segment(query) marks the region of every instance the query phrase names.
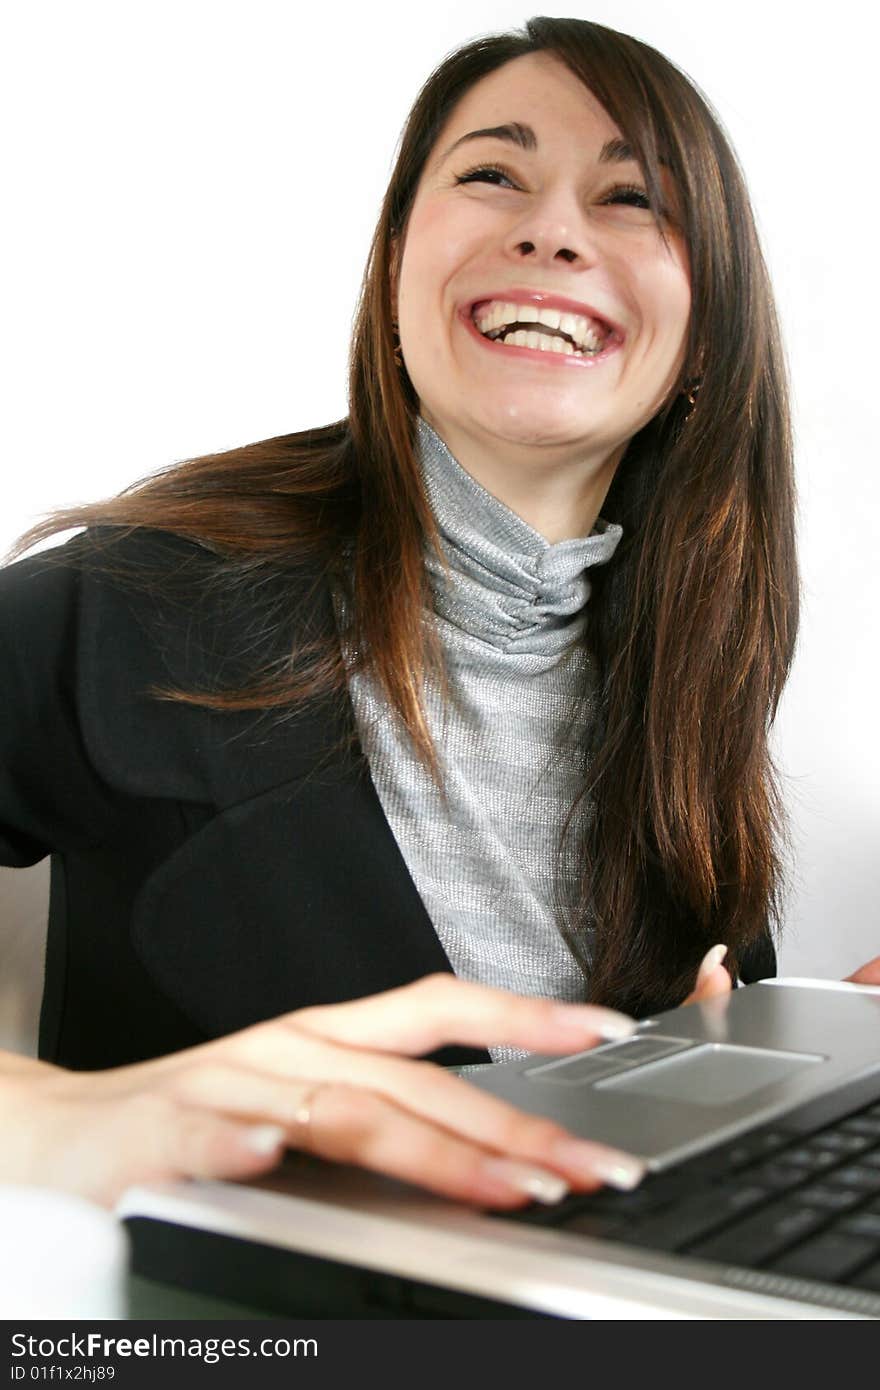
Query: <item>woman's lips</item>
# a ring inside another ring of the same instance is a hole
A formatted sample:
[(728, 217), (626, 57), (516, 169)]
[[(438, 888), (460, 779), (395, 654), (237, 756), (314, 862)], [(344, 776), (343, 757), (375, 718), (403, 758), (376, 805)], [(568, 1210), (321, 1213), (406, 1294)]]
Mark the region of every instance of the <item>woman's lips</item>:
[(459, 311), (459, 317), (468, 333), (486, 349), (497, 355), (502, 354), (510, 358), (518, 357), (525, 361), (541, 362), (554, 367), (559, 366), (576, 369), (592, 368), (609, 359), (620, 349), (623, 343), (615, 336), (611, 337), (599, 353), (587, 355), (578, 355), (544, 349), (535, 349), (509, 344), (488, 338), (480, 332), (472, 318), (470, 308), (466, 307)]
[(604, 333), (613, 335), (623, 343), (627, 336), (624, 328), (590, 305), (544, 290), (510, 288), (506, 290), (495, 291), (471, 301), (470, 312), (476, 322), (478, 309), (491, 302), (521, 304), (541, 308), (547, 308), (593, 320), (601, 325)]

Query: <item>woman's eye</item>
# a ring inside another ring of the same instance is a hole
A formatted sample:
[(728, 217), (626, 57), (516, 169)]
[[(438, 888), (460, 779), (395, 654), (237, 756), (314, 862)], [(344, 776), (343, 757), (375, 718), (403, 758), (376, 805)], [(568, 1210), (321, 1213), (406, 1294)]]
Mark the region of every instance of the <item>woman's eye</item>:
[[(650, 209), (650, 201), (645, 190), (632, 186), (616, 186), (606, 195), (605, 202), (617, 201), (621, 199), (628, 199), (628, 205), (640, 207), (646, 209)], [(634, 198), (637, 202), (632, 201)]]
[(481, 165), (470, 170), (461, 176), (457, 176), (455, 182), (460, 185), (470, 182), (487, 180), (494, 183), (496, 179), (502, 179), (513, 185), (514, 181), (511, 175), (501, 167), (490, 165)]
[[(456, 185), (480, 181), (485, 181), (500, 187), (499, 181), (503, 181), (513, 187), (518, 187), (512, 175), (501, 166), (493, 165), (480, 165), (455, 178)], [(646, 191), (635, 186), (627, 185), (619, 185), (611, 189), (604, 197), (603, 204), (623, 202), (627, 205), (649, 210), (651, 205)]]

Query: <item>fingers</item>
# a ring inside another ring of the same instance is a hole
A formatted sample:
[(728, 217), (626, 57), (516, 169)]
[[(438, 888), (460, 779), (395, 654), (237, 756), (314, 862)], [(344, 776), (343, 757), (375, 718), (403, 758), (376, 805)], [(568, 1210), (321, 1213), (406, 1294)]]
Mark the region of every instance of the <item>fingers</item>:
[[(473, 1203), (503, 1207), (521, 1205), (531, 1199), (557, 1201), (570, 1189), (561, 1174), (490, 1152), (408, 1112), (387, 1097), (343, 1083), (304, 1081), (269, 1082), (246, 1069), (215, 1067), (177, 1079), (175, 1099), (166, 1096), (140, 1097), (125, 1109), (123, 1146), (140, 1145), (139, 1170), (135, 1177), (125, 1156), (91, 1196), (113, 1203), (132, 1181), (160, 1181), (178, 1177), (235, 1179), (256, 1175), (276, 1165), (285, 1147), (294, 1147), (328, 1160), (354, 1164), (423, 1187), (438, 1194)], [(224, 1115), (194, 1107), (212, 1100), (223, 1100), (234, 1114)], [(259, 1113), (262, 1106), (266, 1115), (285, 1122), (244, 1123), (239, 1116)], [(600, 1179), (591, 1173), (587, 1186), (598, 1187)]]
[(644, 1166), (639, 1159), (603, 1145), (578, 1140), (561, 1126), (539, 1116), (531, 1115), (430, 1063), (341, 1048), (320, 1038), (297, 1036), (291, 1028), (286, 1033), (288, 1055), (275, 1058), (277, 1076), (248, 1066), (215, 1063), (183, 1069), (163, 1083), (178, 1104), (213, 1108), (237, 1119), (261, 1119), (284, 1127), (290, 1146), (305, 1147), (300, 1109), (312, 1090), (341, 1089), (348, 1094), (366, 1094), (429, 1126), (433, 1132), (521, 1162), (550, 1169), (572, 1187), (582, 1189), (602, 1182), (630, 1188), (643, 1176)]
[(732, 989), (732, 979), (722, 963), (727, 953), (727, 945), (717, 944), (711, 948), (702, 961), (698, 972), (695, 989), (683, 1002), (686, 1005), (730, 993)]
[(845, 979), (849, 982), (866, 985), (880, 986), (880, 955), (865, 964)]
[(344, 1045), (416, 1055), (453, 1043), (483, 1047), (509, 1045), (547, 1053), (585, 1050), (597, 1042), (629, 1036), (637, 1026), (626, 1016), (609, 1009), (583, 1004), (563, 1004), (547, 999), (523, 996), (438, 973), (403, 987), (355, 1001), (298, 1010), (288, 1018), (298, 1027)]
[[(639, 1159), (599, 1144), (585, 1143), (549, 1121), (526, 1113), (431, 1064), (389, 1054), (405, 1040), (404, 1051), (424, 1051), (451, 1039), (481, 1043), (506, 1042), (548, 1052), (581, 1050), (608, 1036), (626, 1036), (634, 1030), (632, 1021), (610, 1011), (586, 1006), (559, 1006), (548, 1000), (525, 997), (440, 975), (385, 994), (345, 1004), (300, 1010), (279, 1022), (258, 1026), (220, 1044), (228, 1061), (241, 1070), (237, 1085), (217, 1075), (211, 1095), (204, 1079), (189, 1098), (287, 1123), (292, 1099), (304, 1079), (353, 1087), (378, 1097), (451, 1139), (470, 1142), (498, 1155), (547, 1168), (579, 1188), (603, 1182), (631, 1188), (644, 1174), (644, 1165)], [(252, 1070), (263, 1078), (245, 1092), (244, 1073)], [(289, 1085), (288, 1092), (270, 1090), (270, 1076)]]
[(237, 1179), (256, 1175), (272, 1168), (278, 1163), (286, 1145), (285, 1127), (274, 1124), (244, 1124), (207, 1112), (180, 1110), (167, 1141), (167, 1176), (176, 1177)]
[[(393, 1053), (419, 1054), (451, 1041), (480, 1045), (507, 1044), (550, 1053), (580, 1051), (604, 1039), (630, 1035), (634, 1022), (608, 1010), (515, 995), (441, 974), (379, 996), (342, 1005), (311, 1008), (182, 1053), (95, 1076), (53, 1078), (46, 1091), (60, 1089), (86, 1119), (79, 1134), (82, 1161), (79, 1191), (94, 1183), (96, 1200), (116, 1199), (126, 1185), (182, 1177), (248, 1177), (275, 1165), (287, 1143), (338, 1161), (357, 1163), (450, 1197), (492, 1205), (518, 1205), (530, 1198), (555, 1200), (571, 1187), (587, 1191), (603, 1183), (632, 1188), (645, 1172), (641, 1160), (576, 1138), (552, 1122), (523, 1112), (428, 1063)], [(319, 1119), (304, 1127), (300, 1111), (305, 1095), (316, 1097)]]
[[(113, 1133), (104, 1135), (104, 1153), (113, 1159), (102, 1174), (89, 1150), (96, 1139), (89, 1125), (83, 1125), (79, 1138), (83, 1149), (83, 1175), (90, 1163), (92, 1175), (101, 1174), (100, 1190), (92, 1195), (105, 1204), (116, 1202), (125, 1189), (137, 1183), (167, 1181), (182, 1178), (212, 1178), (239, 1179), (258, 1175), (277, 1165), (285, 1146), (285, 1131), (282, 1125), (240, 1122), (228, 1116), (178, 1103), (168, 1096), (138, 1095), (123, 1103), (103, 1106)], [(78, 1180), (78, 1190), (83, 1191), (84, 1177)]]
[(27, 1098), (26, 1120), (6, 1126), (7, 1138), (0, 1161), (0, 1180), (40, 1184), (72, 1192), (104, 1206), (113, 1206), (125, 1189), (138, 1183), (189, 1177), (241, 1178), (256, 1175), (276, 1165), (284, 1147), (284, 1129), (278, 1126), (240, 1123), (223, 1115), (189, 1108), (163, 1096), (138, 1094), (121, 1101), (90, 1098), (79, 1085), (65, 1095), (44, 1087), (34, 1088)]
[(166, 1097), (134, 1097), (129, 1103), (112, 1107), (117, 1141), (112, 1168), (107, 1172), (98, 1199), (114, 1203), (126, 1188), (141, 1182), (157, 1182), (185, 1178), (243, 1179), (261, 1174), (276, 1166), (285, 1148), (285, 1128), (276, 1124), (240, 1122), (225, 1115), (180, 1105)]
[(318, 1050), (312, 1045), (309, 1059), (301, 1058), (301, 1078), (292, 1070), (276, 1075), (247, 1066), (216, 1062), (181, 1068), (164, 1082), (164, 1090), (176, 1103), (189, 1107), (216, 1112), (241, 1121), (268, 1121), (286, 1131), (297, 1125), (307, 1077), (336, 1074), (332, 1068), (321, 1068), (318, 1061)]
[[(312, 1088), (308, 1103), (309, 1122), (300, 1145), (325, 1158), (356, 1165), (423, 1187), (442, 1196), (487, 1206), (514, 1207), (533, 1199), (550, 1202), (559, 1200), (571, 1186), (558, 1171), (492, 1152), (452, 1134), (397, 1106), (384, 1096), (341, 1084), (325, 1084)], [(584, 1167), (576, 1183), (583, 1191), (597, 1187), (602, 1179)], [(601, 1167), (602, 1154), (595, 1163)]]
[[(429, 1063), (362, 1050), (303, 1032), (291, 1023), (264, 1025), (174, 1056), (101, 1074), (58, 1073), (28, 1084), (28, 1122), (18, 1147), (7, 1144), (3, 1172), (7, 1169), (110, 1205), (132, 1184), (183, 1178), (247, 1178), (273, 1168), (286, 1145), (303, 1147), (325, 1158), (355, 1163), (453, 1198), (486, 1205), (517, 1206), (532, 1198), (557, 1201), (568, 1189), (591, 1190), (604, 1182), (629, 1189), (644, 1175), (642, 1160), (576, 1138), (551, 1121), (521, 1112)], [(8, 1079), (7, 1090), (25, 1084)]]
[(570, 1185), (579, 1187), (599, 1181), (631, 1188), (644, 1174), (644, 1165), (633, 1156), (600, 1144), (580, 1140), (556, 1122), (527, 1112), (430, 1063), (399, 1059), (359, 1058), (356, 1074), (346, 1054), (330, 1053), (331, 1065), (340, 1056), (340, 1080), (344, 1066), (347, 1081), (355, 1080), (406, 1108), (410, 1112), (472, 1142), (523, 1161), (548, 1167), (565, 1177)]

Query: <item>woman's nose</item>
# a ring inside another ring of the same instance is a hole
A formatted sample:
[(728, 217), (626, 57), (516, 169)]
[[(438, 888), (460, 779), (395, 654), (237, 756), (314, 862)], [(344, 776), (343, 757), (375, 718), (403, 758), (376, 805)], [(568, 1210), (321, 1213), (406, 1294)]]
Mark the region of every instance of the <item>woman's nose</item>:
[(550, 264), (557, 259), (569, 264), (581, 262), (586, 265), (594, 263), (601, 254), (595, 233), (574, 193), (559, 190), (535, 202), (508, 232), (510, 252), (518, 257), (529, 256), (534, 262)]

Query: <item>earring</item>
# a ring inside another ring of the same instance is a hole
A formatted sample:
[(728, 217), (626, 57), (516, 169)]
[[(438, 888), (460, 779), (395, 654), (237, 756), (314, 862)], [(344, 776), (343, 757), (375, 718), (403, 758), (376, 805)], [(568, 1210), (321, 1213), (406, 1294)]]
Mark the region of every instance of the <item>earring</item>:
[(688, 401), (690, 408), (684, 418), (686, 422), (693, 413), (696, 402), (696, 397), (702, 383), (702, 379), (695, 379), (689, 383), (681, 393)]
[(394, 333), (395, 343), (393, 353), (395, 363), (398, 368), (403, 368), (403, 362), (402, 351), (398, 329), (398, 322), (392, 319), (392, 328)]

